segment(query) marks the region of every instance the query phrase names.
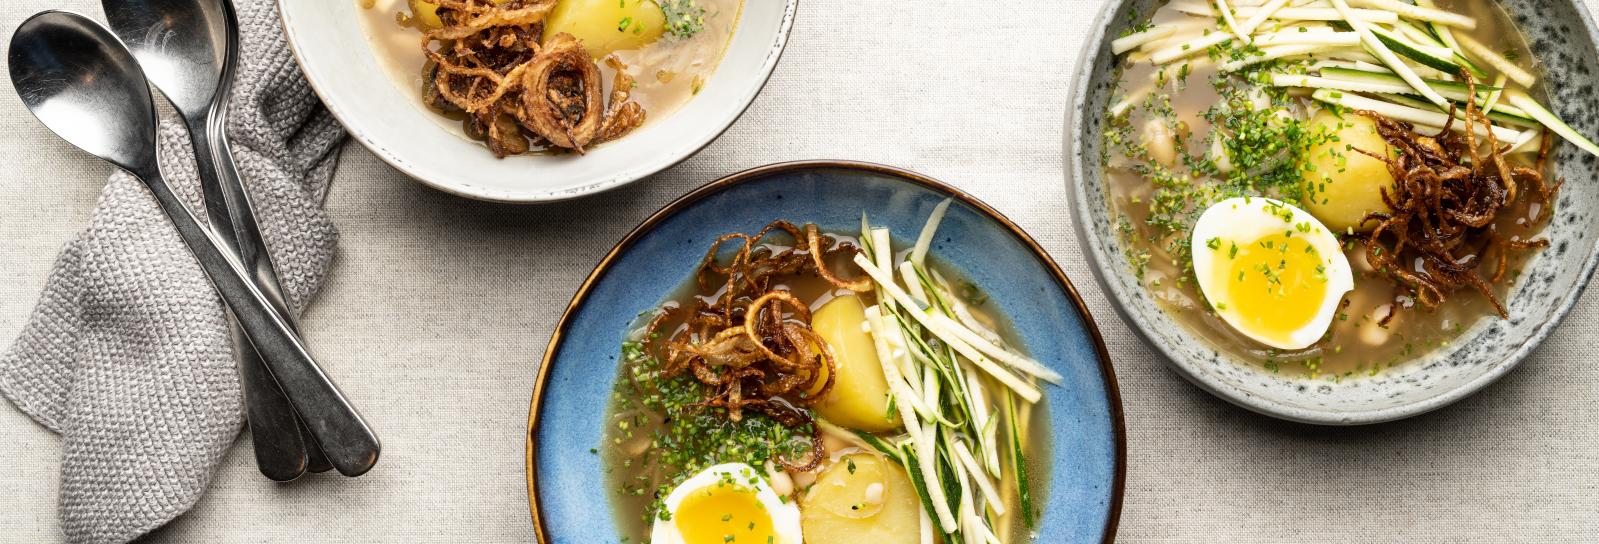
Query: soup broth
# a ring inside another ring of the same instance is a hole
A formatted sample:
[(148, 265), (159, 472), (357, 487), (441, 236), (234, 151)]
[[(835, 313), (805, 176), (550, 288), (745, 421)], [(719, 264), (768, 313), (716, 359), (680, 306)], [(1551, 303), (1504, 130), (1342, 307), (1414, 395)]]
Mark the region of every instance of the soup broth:
[[(1235, 359), (1252, 362), (1269, 372), (1336, 380), (1371, 375), (1448, 344), (1484, 316), (1496, 316), (1498, 310), (1486, 296), (1470, 291), (1456, 292), (1434, 308), (1426, 308), (1367, 261), (1367, 251), (1354, 232), (1337, 232), (1354, 276), (1354, 289), (1347, 294), (1324, 338), (1304, 350), (1279, 350), (1251, 340), (1224, 321), (1196, 285), (1190, 254), (1205, 250), (1190, 245), (1190, 227), (1208, 204), (1232, 196), (1272, 197), (1299, 203), (1293, 192), (1301, 173), (1291, 165), (1260, 174), (1245, 187), (1225, 184), (1203, 159), (1216, 156), (1217, 122), (1229, 124), (1224, 131), (1246, 139), (1250, 129), (1261, 129), (1260, 139), (1289, 138), (1267, 124), (1251, 127), (1252, 120), (1214, 114), (1220, 106), (1253, 101), (1251, 109), (1304, 120), (1323, 106), (1302, 90), (1250, 90), (1242, 78), (1259, 76), (1220, 73), (1219, 68), (1230, 60), (1225, 53), (1202, 54), (1190, 61), (1156, 66), (1146, 53), (1135, 52), (1118, 64), (1119, 92), (1114, 97), (1126, 110), (1109, 114), (1105, 163), (1108, 203), (1118, 228), (1121, 246), (1144, 288), (1177, 321)], [(1451, 29), (1457, 33), (1471, 36), (1531, 69), (1533, 55), (1500, 6), (1490, 1), (1440, 0), (1439, 8), (1472, 15), (1479, 23), (1474, 30)], [(1553, 210), (1540, 209), (1545, 203), (1534, 190), (1524, 190), (1501, 210), (1493, 224), (1499, 235), (1514, 240), (1534, 240)], [(1142, 28), (1194, 24), (1195, 17), (1178, 9), (1189, 3), (1176, 2), (1160, 6)], [(1507, 300), (1516, 277), (1534, 252), (1509, 252), (1507, 278), (1491, 288), (1500, 301)], [(1173, 142), (1174, 167), (1155, 166), (1150, 141)], [(1539, 162), (1536, 153), (1506, 155), (1511, 167), (1533, 167)], [(1267, 22), (1286, 30), (1337, 31), (1318, 27), (1316, 22)], [(1270, 67), (1312, 64), (1312, 60), (1285, 59), (1263, 63)], [(1527, 91), (1546, 102), (1541, 84)], [(1152, 140), (1146, 130), (1151, 127), (1161, 135)], [(1273, 182), (1274, 174), (1287, 181)]]
[[(661, 363), (649, 344), (664, 337), (674, 337), (688, 326), (680, 315), (659, 319), (660, 312), (641, 315), (623, 344), (618, 375), (608, 408), (603, 440), (597, 450), (607, 471), (608, 489), (621, 534), (627, 542), (649, 542), (653, 525), (659, 523), (660, 501), (689, 475), (712, 463), (740, 461), (755, 465), (781, 457), (803, 457), (809, 446), (802, 436), (781, 427), (762, 414), (746, 414), (740, 422), (717, 421), (701, 416), (696, 438), (688, 441), (660, 407), (661, 398), (673, 396), (652, 380), (660, 371)], [(1050, 466), (1048, 406), (1041, 402), (1018, 406), (1027, 472), (1028, 496), (1034, 505), (1045, 502)], [(838, 298), (856, 296), (869, 306), (879, 303), (875, 296), (843, 289), (813, 274), (783, 274), (771, 289), (788, 292), (808, 306), (813, 315)], [(823, 436), (827, 458), (817, 468), (794, 475), (793, 498), (802, 502), (813, 483), (806, 481), (855, 455), (876, 453), (833, 426)], [(972, 316), (1003, 337), (1008, 346), (1019, 346), (1012, 329), (975, 287), (949, 272), (950, 268), (931, 263), (928, 268), (968, 292)], [(673, 311), (713, 304), (726, 287), (704, 288), (693, 277), (659, 307)], [(1007, 515), (999, 516), (994, 531), (1002, 543), (1030, 542), (1036, 539), (1014, 507)], [(756, 254), (780, 254), (794, 249), (790, 242), (779, 238), (759, 244)], [(1015, 473), (1007, 467), (1001, 473), (1001, 493), (1015, 494)], [(835, 271), (847, 268), (853, 251), (830, 256), (828, 266)], [(852, 246), (861, 245), (853, 236), (828, 234), (827, 238)], [(1003, 386), (981, 377), (982, 387), (993, 393)], [(739, 435), (758, 435), (756, 440), (739, 439)], [(1001, 440), (1010, 440), (1008, 433), (1000, 432)]]

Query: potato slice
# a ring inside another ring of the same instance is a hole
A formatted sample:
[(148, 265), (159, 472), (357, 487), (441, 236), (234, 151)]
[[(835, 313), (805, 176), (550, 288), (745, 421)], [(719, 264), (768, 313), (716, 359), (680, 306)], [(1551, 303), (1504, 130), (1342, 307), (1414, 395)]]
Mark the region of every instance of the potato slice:
[(1367, 230), (1360, 223), (1367, 213), (1388, 209), (1381, 196), (1384, 187), (1391, 191), (1395, 182), (1385, 162), (1355, 150), (1357, 149), (1385, 155), (1392, 155), (1392, 149), (1378, 133), (1374, 121), (1362, 115), (1348, 112), (1339, 115), (1325, 109), (1312, 116), (1306, 127), (1319, 140), (1323, 134), (1334, 136), (1308, 148), (1302, 175), (1306, 190), (1302, 199), (1305, 209), (1336, 233)]
[(639, 49), (659, 39), (665, 30), (665, 16), (660, 7), (652, 0), (561, 0), (547, 18), (544, 33), (545, 42), (558, 33), (569, 33), (578, 39), (586, 50), (596, 59), (603, 58), (615, 51)]
[(889, 389), (871, 336), (863, 329), (865, 307), (857, 296), (845, 295), (829, 301), (813, 314), (811, 326), (830, 346), (837, 366), (837, 374), (832, 388), (816, 407), (817, 412), (829, 422), (848, 428), (869, 432), (884, 432), (900, 427), (899, 415), (889, 411)]
[[(809, 492), (813, 499), (807, 503), (809, 507), (823, 510), (832, 516), (850, 519), (866, 519), (877, 515), (882, 511), (887, 483), (887, 468), (881, 459), (874, 455), (858, 454), (843, 457), (814, 483)], [(832, 471), (839, 467), (843, 471)]]
[(903, 468), (896, 463), (874, 454), (863, 453), (844, 456), (824, 471), (806, 493), (801, 504), (802, 529), (807, 542), (829, 543), (916, 544), (919, 540), (919, 500), (912, 483)]

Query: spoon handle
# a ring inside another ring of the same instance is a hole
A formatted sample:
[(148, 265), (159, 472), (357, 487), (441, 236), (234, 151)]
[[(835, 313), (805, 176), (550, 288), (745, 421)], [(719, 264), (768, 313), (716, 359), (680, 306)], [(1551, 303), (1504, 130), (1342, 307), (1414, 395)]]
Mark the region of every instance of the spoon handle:
[[(299, 327), (297, 319), (288, 305), (277, 271), (265, 244), (248, 192), (243, 183), (232, 154), (231, 147), (224, 130), (225, 124), (222, 119), (218, 119), (209, 127), (213, 134), (210, 141), (215, 143), (213, 154), (216, 159), (216, 171), (227, 199), (234, 230), (238, 253), (247, 270), (253, 272), (258, 285), (288, 322), (291, 329), (298, 333)], [(296, 430), (301, 436), (308, 462), (307, 469), (315, 473), (325, 472), (334, 468), (296, 412), (288, 411), (279, 414), (287, 413), (292, 417)], [(271, 393), (282, 399), (282, 392), (273, 386)], [(218, 105), (218, 109), (226, 109), (224, 103)]]
[[(240, 258), (274, 308), (297, 332), (298, 326), (284, 300), (276, 272), (267, 254), (249, 201), (225, 138), (223, 119), (204, 117), (187, 121), (211, 230)], [(257, 353), (236, 323), (229, 327), (233, 338), (257, 467), (262, 474), (275, 481), (291, 481), (307, 471), (322, 472), (331, 469), (330, 464)]]
[(240, 261), (225, 249), (228, 245), (200, 223), (161, 177), (158, 168), (146, 167), (132, 173), (143, 181), (175, 226), (177, 231), (234, 315), (238, 324), (318, 443), (335, 469), (347, 476), (358, 476), (370, 470), (377, 462), (381, 448), (379, 440), (353, 407), (314, 361), (285, 316), (276, 310), (268, 296), (251, 279)]
[(292, 481), (305, 473), (309, 467), (307, 436), (287, 397), (283, 393), (230, 312), (229, 331), (233, 343), (251, 440), (258, 470), (269, 479), (280, 482)]

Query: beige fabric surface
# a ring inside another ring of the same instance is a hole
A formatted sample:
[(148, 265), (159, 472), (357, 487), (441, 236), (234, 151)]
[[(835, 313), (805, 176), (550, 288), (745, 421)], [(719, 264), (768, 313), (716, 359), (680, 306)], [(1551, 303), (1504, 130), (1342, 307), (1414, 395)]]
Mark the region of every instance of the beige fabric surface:
[[(346, 150), (327, 207), (343, 235), (330, 278), (304, 320), (309, 343), (386, 441), (385, 459), (371, 474), (354, 480), (324, 475), (281, 486), (256, 474), (247, 443), (233, 449), (208, 494), (192, 512), (151, 537), (151, 542), (517, 542), (531, 539), (523, 476), (523, 436), (534, 365), (572, 291), (609, 247), (646, 215), (683, 192), (716, 177), (769, 162), (810, 158), (859, 159), (907, 167), (961, 186), (1015, 219), (1065, 266), (1098, 318), (1119, 372), (1128, 430), (1128, 480), (1120, 533), (1122, 542), (1594, 542), (1599, 538), (1599, 370), (1592, 353), (1599, 307), (1592, 291), (1525, 365), (1485, 391), (1441, 412), (1383, 426), (1343, 429), (1305, 427), (1256, 416), (1208, 396), (1176, 376), (1115, 316), (1080, 256), (1067, 211), (1060, 152), (1067, 83), (1098, 2), (1042, 0), (883, 2), (804, 0), (787, 53), (766, 91), (724, 137), (684, 164), (634, 186), (564, 205), (517, 207), (470, 202), (420, 187), (355, 145)], [(9, 171), (0, 202), (0, 337), (13, 338), (32, 307), (56, 253), (84, 225), (109, 168), (56, 140), (5, 91), (0, 94), (0, 162)], [(56, 509), (59, 439), (9, 406), (0, 417), (0, 543), (59, 542)], [(99, 15), (98, 1), (7, 0), (0, 8), (0, 28), (7, 33), (34, 10), (58, 7)]]

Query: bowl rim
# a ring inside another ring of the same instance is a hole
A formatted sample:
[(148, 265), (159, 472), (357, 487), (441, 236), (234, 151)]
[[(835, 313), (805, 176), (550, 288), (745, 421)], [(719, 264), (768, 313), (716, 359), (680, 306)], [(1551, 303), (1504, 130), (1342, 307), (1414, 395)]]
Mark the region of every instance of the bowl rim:
[[(1454, 387), (1403, 405), (1368, 410), (1344, 411), (1293, 406), (1270, 398), (1254, 395), (1213, 376), (1190, 361), (1182, 358), (1167, 344), (1159, 341), (1150, 324), (1127, 309), (1127, 294), (1109, 278), (1122, 264), (1099, 253), (1101, 237), (1089, 226), (1090, 203), (1079, 180), (1086, 178), (1083, 169), (1092, 166), (1076, 159), (1084, 148), (1076, 136), (1084, 119), (1079, 109), (1088, 107), (1086, 95), (1097, 75), (1087, 68), (1106, 43), (1108, 30), (1118, 9), (1131, 0), (1112, 0), (1101, 7), (1079, 56), (1077, 74), (1071, 79), (1063, 133), (1063, 172), (1074, 219), (1074, 229), (1097, 282), (1106, 293), (1116, 313), (1148, 345), (1152, 346), (1171, 369), (1194, 385), (1232, 404), (1266, 416), (1302, 423), (1333, 426), (1348, 426), (1377, 424), (1421, 415), (1450, 405), (1472, 395), (1498, 380), (1518, 365), (1551, 334), (1575, 305), (1589, 284), (1599, 262), (1599, 240), (1592, 243), (1578, 276), (1575, 287), (1517, 348), (1480, 375)], [(1577, 13), (1587, 41), (1599, 50), (1599, 30), (1585, 5), (1573, 0), (1553, 0), (1566, 3)]]
[(1093, 343), (1104, 382), (1114, 437), (1114, 465), (1106, 523), (1103, 531), (1102, 544), (1114, 543), (1125, 494), (1126, 468), (1126, 436), (1124, 410), (1112, 360), (1099, 328), (1085, 301), (1062, 269), (1036, 241), (1006, 216), (970, 194), (938, 180), (907, 170), (875, 163), (843, 160), (802, 160), (776, 163), (755, 167), (720, 178), (679, 197), (652, 214), (631, 231), (608, 252), (583, 281), (558, 320), (536, 370), (529, 411), (525, 450), (525, 469), (530, 510), (536, 544), (549, 544), (542, 521), (543, 514), (537, 498), (537, 426), (548, 371), (573, 316), (585, 302), (591, 289), (603, 278), (618, 257), (654, 230), (657, 225), (692, 204), (743, 183), (777, 174), (819, 169), (850, 170), (893, 177), (944, 193), (999, 223), (1032, 251), (1046, 269), (1064, 288)]
[(535, 193), (519, 193), (489, 190), (481, 188), (466, 189), (458, 185), (421, 177), (409, 161), (401, 158), (350, 122), (350, 115), (332, 94), (326, 91), (307, 68), (291, 16), (282, 6), (292, 0), (277, 0), (279, 20), (292, 55), (300, 72), (323, 105), (351, 137), (383, 162), (418, 183), (448, 194), (481, 201), (511, 204), (529, 204), (566, 201), (611, 190), (636, 182), (677, 165), (698, 153), (718, 139), (740, 119), (768, 84), (786, 48), (798, 10), (800, 0), (785, 0), (783, 18), (752, 86), (738, 100), (739, 104), (720, 126), (705, 133), (682, 153), (630, 168), (606, 179), (586, 183), (578, 187), (560, 190), (546, 190)]

